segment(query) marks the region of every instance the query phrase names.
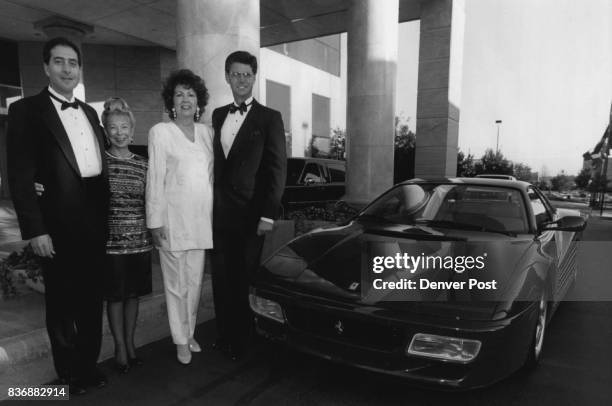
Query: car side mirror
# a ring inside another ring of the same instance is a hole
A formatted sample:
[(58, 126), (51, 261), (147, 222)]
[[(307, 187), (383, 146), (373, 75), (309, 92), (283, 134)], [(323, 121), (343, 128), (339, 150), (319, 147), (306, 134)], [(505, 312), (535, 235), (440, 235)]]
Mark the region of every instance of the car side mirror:
[(584, 230), (586, 226), (586, 221), (583, 217), (579, 216), (565, 216), (555, 221), (543, 223), (541, 227), (540, 226), (540, 231), (545, 231), (549, 230), (558, 231), (576, 231), (576, 232)]
[(315, 180), (312, 178), (309, 178), (305, 179), (305, 184), (307, 185), (311, 185), (315, 183)]

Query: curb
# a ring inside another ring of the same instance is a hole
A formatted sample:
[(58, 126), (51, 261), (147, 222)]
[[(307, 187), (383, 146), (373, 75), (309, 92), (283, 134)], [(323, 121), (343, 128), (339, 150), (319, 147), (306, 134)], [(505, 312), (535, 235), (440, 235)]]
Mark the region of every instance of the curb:
[[(49, 339), (45, 328), (40, 328), (29, 332), (0, 340), (0, 400), (5, 399), (8, 387), (40, 385), (55, 379)], [(170, 335), (165, 302), (165, 294), (161, 292), (152, 294), (141, 299), (135, 339), (137, 347), (157, 341)], [(212, 297), (212, 285), (210, 275), (205, 274), (202, 286), (202, 294), (198, 311), (197, 325), (214, 318), (214, 307)], [(103, 334), (99, 362), (106, 360), (114, 356), (114, 346), (112, 336), (105, 316), (103, 322)]]

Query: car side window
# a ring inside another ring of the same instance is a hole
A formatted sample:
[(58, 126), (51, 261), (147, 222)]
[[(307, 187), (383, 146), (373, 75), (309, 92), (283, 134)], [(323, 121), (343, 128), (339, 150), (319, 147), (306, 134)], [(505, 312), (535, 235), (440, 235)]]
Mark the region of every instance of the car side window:
[(328, 166), (330, 177), (330, 181), (333, 182), (337, 182), (344, 183), (345, 181), (345, 170), (342, 166), (329, 164)]
[(547, 209), (545, 204), (537, 193), (534, 189), (529, 189), (528, 196), (529, 194), (530, 204), (536, 220), (538, 227), (544, 222), (552, 220), (551, 216)]
[(325, 180), (320, 172), (319, 167), (317, 163), (309, 162), (306, 166), (303, 173), (301, 182), (302, 184), (323, 183), (325, 182)]
[(286, 185), (297, 185), (300, 180), (300, 175), (302, 174), (303, 170), (305, 164), (303, 160), (293, 159), (287, 159), (287, 172)]
[(330, 178), (329, 175), (326, 165), (320, 163), (319, 166), (319, 170), (322, 175), (323, 181), (323, 182), (328, 183)]

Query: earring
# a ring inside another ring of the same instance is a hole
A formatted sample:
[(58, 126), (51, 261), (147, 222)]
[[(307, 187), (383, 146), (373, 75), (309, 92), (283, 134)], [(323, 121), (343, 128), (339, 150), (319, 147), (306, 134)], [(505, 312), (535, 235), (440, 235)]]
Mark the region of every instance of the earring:
[(176, 109), (173, 107), (170, 112), (170, 117), (173, 121), (176, 120), (177, 116)]
[(194, 121), (197, 122), (200, 120), (200, 109), (198, 106), (194, 115)]

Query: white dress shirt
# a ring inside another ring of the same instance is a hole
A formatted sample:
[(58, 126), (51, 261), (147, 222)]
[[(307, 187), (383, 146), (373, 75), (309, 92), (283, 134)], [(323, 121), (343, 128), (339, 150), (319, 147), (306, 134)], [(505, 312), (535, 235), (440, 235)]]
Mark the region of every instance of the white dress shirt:
[[(61, 109), (61, 102), (51, 97), (50, 97), (66, 132), (76, 159), (81, 176), (85, 178), (100, 175), (102, 171), (102, 166), (101, 155), (96, 137), (89, 121), (83, 110), (80, 107), (76, 109), (73, 108)], [(74, 95), (70, 101), (55, 91), (49, 86), (48, 88), (49, 92), (58, 98), (67, 102), (71, 103), (75, 101)]]
[[(247, 108), (246, 114), (239, 111), (231, 113), (229, 111), (221, 129), (221, 143), (225, 156), (228, 156), (236, 136), (243, 123), (252, 108), (253, 97), (251, 97), (245, 101)], [(238, 106), (234, 101), (234, 105), (238, 107)]]

